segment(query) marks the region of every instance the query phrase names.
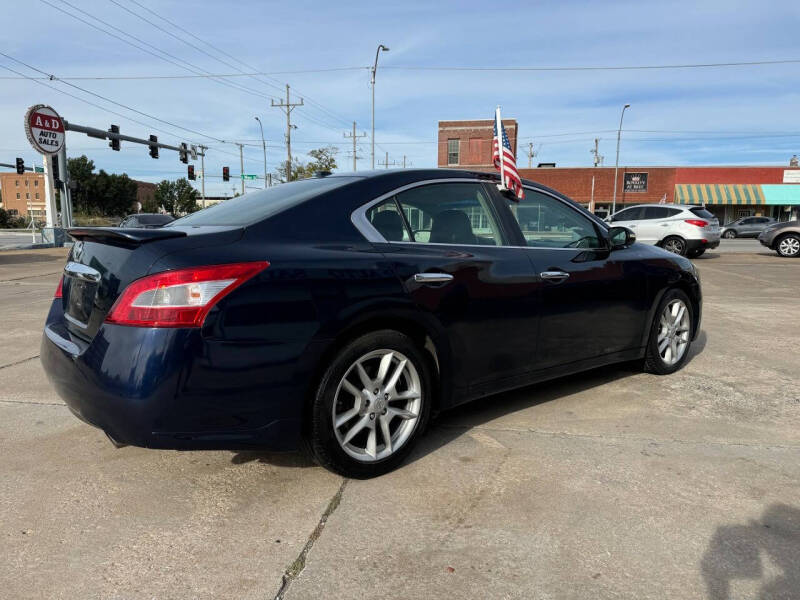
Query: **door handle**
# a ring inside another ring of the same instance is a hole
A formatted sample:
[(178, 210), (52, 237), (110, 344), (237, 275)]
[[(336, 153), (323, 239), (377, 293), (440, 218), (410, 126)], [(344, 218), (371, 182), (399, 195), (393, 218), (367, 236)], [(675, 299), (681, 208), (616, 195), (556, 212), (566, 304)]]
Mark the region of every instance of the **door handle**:
[(453, 275), (445, 273), (418, 273), (413, 276), (414, 281), (418, 283), (428, 284), (433, 283), (445, 283), (453, 280)]
[(559, 283), (569, 278), (570, 274), (566, 272), (562, 271), (545, 271), (540, 273), (540, 277), (545, 280), (554, 282)]

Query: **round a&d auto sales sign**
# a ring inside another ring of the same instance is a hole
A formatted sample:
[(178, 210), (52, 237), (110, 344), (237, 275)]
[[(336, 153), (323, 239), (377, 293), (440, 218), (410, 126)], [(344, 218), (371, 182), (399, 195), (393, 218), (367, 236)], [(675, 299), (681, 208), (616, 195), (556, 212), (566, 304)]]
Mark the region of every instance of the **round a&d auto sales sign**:
[(40, 154), (53, 155), (57, 153), (63, 148), (65, 140), (65, 130), (63, 121), (56, 111), (48, 105), (39, 104), (29, 108), (25, 116), (25, 128), (28, 139), (32, 145)]

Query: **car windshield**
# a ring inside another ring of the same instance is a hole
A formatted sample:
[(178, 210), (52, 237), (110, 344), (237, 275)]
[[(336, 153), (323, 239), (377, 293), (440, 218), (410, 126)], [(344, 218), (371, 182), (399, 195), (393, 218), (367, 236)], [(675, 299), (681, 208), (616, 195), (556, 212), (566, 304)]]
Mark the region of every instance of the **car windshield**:
[(168, 223), (174, 220), (173, 216), (167, 215), (139, 215), (135, 218), (137, 218), (139, 223), (143, 225), (160, 225)]
[(252, 224), (297, 205), (317, 195), (343, 186), (355, 181), (357, 177), (328, 177), (324, 178), (312, 178), (279, 185), (226, 200), (200, 211), (191, 214), (171, 222), (167, 227), (178, 226), (243, 226)]

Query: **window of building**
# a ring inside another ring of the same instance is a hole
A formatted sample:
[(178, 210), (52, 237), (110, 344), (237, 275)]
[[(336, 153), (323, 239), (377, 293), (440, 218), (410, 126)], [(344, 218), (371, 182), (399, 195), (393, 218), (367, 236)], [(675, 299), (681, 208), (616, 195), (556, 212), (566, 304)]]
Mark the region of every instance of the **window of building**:
[(24, 185), (27, 187), (29, 184), (29, 180), (25, 179), (24, 181)]
[(39, 181), (38, 180), (34, 180), (34, 187), (38, 187), (39, 183)]
[(20, 194), (18, 191), (16, 194), (16, 198), (19, 199), (20, 199)]
[(459, 147), (460, 139), (448, 139), (448, 165), (459, 165)]
[(35, 198), (38, 200), (40, 198), (40, 194), (38, 193), (39, 192), (35, 193)]
[(19, 181), (17, 178), (15, 181), (15, 187), (19, 187)]
[(30, 199), (30, 193), (26, 193), (26, 199)]

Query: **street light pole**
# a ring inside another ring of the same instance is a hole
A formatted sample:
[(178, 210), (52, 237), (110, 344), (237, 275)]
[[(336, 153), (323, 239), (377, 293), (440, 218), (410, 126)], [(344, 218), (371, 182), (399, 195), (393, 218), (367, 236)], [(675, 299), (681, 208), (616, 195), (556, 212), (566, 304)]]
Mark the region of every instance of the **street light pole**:
[(376, 51), (375, 60), (371, 72), (371, 86), (372, 90), (371, 113), (371, 168), (375, 169), (375, 79), (379, 53), (382, 51), (389, 51), (389, 48), (380, 43)]
[(268, 180), (267, 173), (266, 147), (263, 131), (263, 126), (259, 117), (257, 115), (254, 119), (258, 121), (260, 128), (261, 132), (262, 144), (264, 159), (264, 186), (266, 189)]
[(630, 107), (630, 104), (625, 104), (622, 110), (620, 120), (618, 131), (616, 151), (616, 156), (614, 178), (613, 198), (611, 216), (615, 213), (616, 198), (617, 192), (617, 183), (618, 171), (619, 155), (621, 132), (623, 119), (626, 109)]

